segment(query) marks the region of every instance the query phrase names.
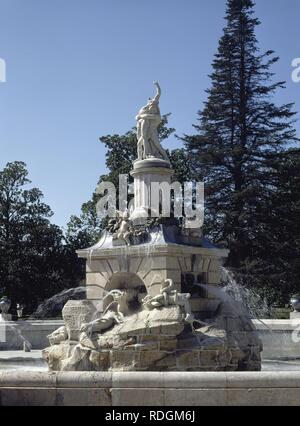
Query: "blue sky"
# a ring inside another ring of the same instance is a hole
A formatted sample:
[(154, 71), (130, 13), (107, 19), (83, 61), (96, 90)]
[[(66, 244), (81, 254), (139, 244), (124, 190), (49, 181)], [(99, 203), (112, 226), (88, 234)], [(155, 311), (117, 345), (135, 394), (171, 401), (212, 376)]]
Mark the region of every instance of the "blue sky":
[[(211, 70), (211, 64), (224, 24), (225, 0), (0, 0), (0, 55), (7, 63), (7, 83), (0, 83), (0, 169), (9, 161), (21, 160), (27, 163), (32, 182), (44, 192), (45, 198), (55, 213), (53, 221), (64, 226), (71, 214), (78, 214), (82, 203), (90, 198), (99, 177), (105, 170), (105, 149), (98, 140), (100, 135), (125, 132), (135, 125), (134, 117), (137, 111), (154, 92), (152, 81), (158, 79), (162, 87), (161, 111), (173, 113), (169, 124), (176, 128), (178, 134), (189, 133), (205, 98), (205, 90), (209, 85), (208, 75)], [(279, 94), (276, 99), (279, 103), (293, 101), (300, 112), (300, 85), (291, 81), (291, 61), (300, 55), (300, 0), (256, 0), (256, 14), (263, 21), (257, 33), (261, 49), (274, 49), (281, 58), (275, 69), (278, 79), (287, 80), (287, 89)], [(178, 145), (178, 141), (171, 137), (163, 146), (172, 149)], [(296, 124), (300, 135), (300, 123)]]

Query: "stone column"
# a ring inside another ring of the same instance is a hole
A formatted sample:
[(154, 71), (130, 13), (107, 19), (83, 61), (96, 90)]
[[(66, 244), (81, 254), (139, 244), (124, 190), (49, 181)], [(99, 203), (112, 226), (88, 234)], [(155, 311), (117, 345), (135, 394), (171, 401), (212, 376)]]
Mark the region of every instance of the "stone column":
[(138, 221), (139, 219), (143, 220), (149, 216), (149, 211), (151, 204), (151, 183), (155, 182), (159, 184), (166, 182), (170, 184), (173, 173), (170, 163), (164, 160), (155, 158), (146, 158), (148, 159), (135, 161), (133, 170), (131, 174), (134, 178), (134, 210), (131, 216), (131, 220)]

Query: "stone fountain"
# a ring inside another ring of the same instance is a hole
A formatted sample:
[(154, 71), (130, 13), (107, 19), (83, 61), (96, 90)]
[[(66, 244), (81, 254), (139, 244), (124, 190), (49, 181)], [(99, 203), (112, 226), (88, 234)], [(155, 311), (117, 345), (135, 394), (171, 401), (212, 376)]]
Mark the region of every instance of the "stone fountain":
[(152, 200), (151, 184), (155, 182), (159, 184), (171, 182), (173, 171), (166, 153), (160, 144), (157, 130), (161, 120), (159, 101), (161, 94), (159, 84), (155, 83), (158, 92), (137, 114), (137, 159), (133, 164), (132, 175), (134, 179), (134, 209), (117, 212), (116, 217), (110, 220), (98, 243), (92, 247), (78, 251), (79, 257), (86, 259), (86, 300), (69, 301), (62, 310), (65, 324), (49, 336), (50, 346), (43, 351), (43, 356), (47, 360), (50, 370), (57, 371), (256, 371), (261, 369), (260, 353), (263, 347), (248, 314), (240, 304), (225, 296), (220, 288), (222, 264), (228, 255), (228, 250), (215, 247), (204, 238), (200, 226), (197, 230), (187, 228), (184, 221), (168, 218), (148, 218)]
[(26, 352), (30, 352), (32, 346), (30, 342), (24, 337), (16, 322), (12, 321), (12, 316), (9, 312), (11, 305), (11, 301), (4, 295), (0, 300), (0, 351), (5, 350), (18, 350), (22, 349)]

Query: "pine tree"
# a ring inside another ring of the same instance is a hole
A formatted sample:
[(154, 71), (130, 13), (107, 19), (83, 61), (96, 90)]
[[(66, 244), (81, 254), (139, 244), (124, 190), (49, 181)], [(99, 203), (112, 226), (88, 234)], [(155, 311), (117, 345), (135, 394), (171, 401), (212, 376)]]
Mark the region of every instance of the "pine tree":
[(244, 269), (245, 279), (251, 284), (261, 288), (261, 293), (269, 300), (270, 304), (280, 302), (284, 304), (288, 303), (292, 294), (299, 293), (300, 287), (299, 279), (300, 265), (300, 175), (300, 149), (290, 148), (272, 163), (273, 167), (272, 172), (273, 178), (276, 188), (271, 199), (261, 207), (260, 229), (257, 233), (252, 255)]
[[(254, 256), (262, 255), (262, 251), (258, 255), (257, 245), (262, 244), (263, 238), (262, 231), (274, 234), (276, 230), (267, 225), (269, 208), (276, 191), (277, 178), (274, 169), (282, 157), (287, 147), (297, 141), (293, 123), (294, 119), (293, 104), (276, 105), (272, 97), (278, 89), (286, 87), (284, 82), (275, 82), (271, 67), (280, 59), (270, 50), (261, 54), (259, 49), (255, 31), (260, 22), (254, 15), (254, 4), (252, 0), (228, 0), (226, 18), (227, 23), (212, 65), (211, 86), (207, 92), (208, 96), (203, 109), (198, 114), (198, 123), (194, 127), (196, 131), (194, 135), (184, 135), (186, 148), (191, 154), (191, 162), (199, 178), (203, 178), (206, 186), (206, 206), (205, 225), (206, 231), (215, 242), (226, 242), (230, 250), (228, 265), (239, 270), (245, 270), (249, 264), (257, 260)], [(265, 240), (272, 240), (272, 235), (267, 235)], [(264, 250), (270, 250), (266, 245)]]

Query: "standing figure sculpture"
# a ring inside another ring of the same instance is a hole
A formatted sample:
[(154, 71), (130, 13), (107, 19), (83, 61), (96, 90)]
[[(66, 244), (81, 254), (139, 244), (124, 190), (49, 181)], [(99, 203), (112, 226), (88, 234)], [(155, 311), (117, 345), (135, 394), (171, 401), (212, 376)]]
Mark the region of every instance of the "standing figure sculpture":
[(161, 147), (158, 134), (158, 127), (161, 122), (161, 118), (159, 106), (159, 101), (161, 94), (161, 90), (158, 82), (154, 82), (155, 87), (156, 85), (157, 91), (156, 96), (148, 101), (147, 105), (142, 108), (138, 113), (136, 117), (137, 123), (137, 134), (138, 144), (137, 142), (138, 159), (141, 160), (148, 158), (161, 158), (164, 160), (169, 162), (168, 156), (163, 148)]

